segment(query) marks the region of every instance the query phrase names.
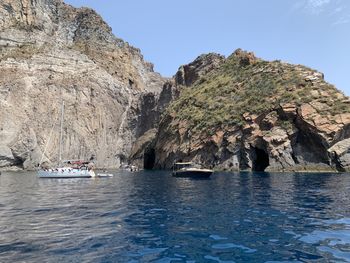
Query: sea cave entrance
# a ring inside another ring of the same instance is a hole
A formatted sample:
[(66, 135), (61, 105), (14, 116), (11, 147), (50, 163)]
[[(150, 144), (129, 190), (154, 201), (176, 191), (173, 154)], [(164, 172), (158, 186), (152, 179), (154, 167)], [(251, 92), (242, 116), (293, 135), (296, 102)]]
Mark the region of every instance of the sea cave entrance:
[(265, 170), (269, 165), (269, 158), (268, 154), (265, 150), (253, 147), (253, 151), (252, 170), (254, 171), (261, 172), (265, 171)]
[(144, 153), (144, 169), (149, 170), (153, 169), (155, 164), (155, 149), (153, 148), (147, 148)]

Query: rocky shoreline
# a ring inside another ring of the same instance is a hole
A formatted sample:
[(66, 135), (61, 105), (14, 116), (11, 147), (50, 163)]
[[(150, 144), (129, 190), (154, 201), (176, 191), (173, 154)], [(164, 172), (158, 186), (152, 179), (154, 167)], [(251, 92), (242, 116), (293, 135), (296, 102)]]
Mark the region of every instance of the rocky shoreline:
[(325, 81), (322, 73), (300, 65), (293, 65), (279, 61), (265, 61), (256, 57), (253, 53), (237, 50), (229, 58), (213, 53), (202, 55), (191, 63), (181, 66), (173, 78), (168, 79), (153, 71), (153, 65), (144, 60), (140, 51), (114, 36), (111, 29), (96, 12), (88, 8), (74, 8), (59, 0), (4, 0), (0, 5), (0, 138), (0, 170), (22, 169), (27, 170), (35, 169), (41, 160), (53, 164), (57, 162), (59, 137), (58, 120), (61, 102), (66, 104), (63, 139), (63, 156), (67, 159), (94, 159), (98, 168), (116, 169), (127, 163), (146, 169), (170, 169), (175, 160), (195, 161), (217, 170), (240, 171), (335, 171), (344, 172), (350, 170), (350, 99)]

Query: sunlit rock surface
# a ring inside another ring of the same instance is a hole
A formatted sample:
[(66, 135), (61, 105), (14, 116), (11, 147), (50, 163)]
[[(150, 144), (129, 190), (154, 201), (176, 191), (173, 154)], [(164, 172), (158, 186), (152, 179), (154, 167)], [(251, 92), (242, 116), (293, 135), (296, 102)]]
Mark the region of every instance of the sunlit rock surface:
[(137, 115), (140, 102), (147, 93), (157, 98), (165, 81), (159, 74), (153, 72), (152, 64), (145, 62), (139, 50), (114, 36), (109, 26), (93, 10), (86, 8), (76, 9), (58, 0), (3, 0), (0, 5), (0, 144), (0, 167), (16, 166), (28, 169), (35, 167), (40, 161), (57, 162), (58, 156), (60, 113), (62, 102), (65, 102), (63, 134), (63, 159), (87, 159), (94, 158), (97, 167), (118, 167), (128, 156), (139, 129), (139, 123), (144, 121)]

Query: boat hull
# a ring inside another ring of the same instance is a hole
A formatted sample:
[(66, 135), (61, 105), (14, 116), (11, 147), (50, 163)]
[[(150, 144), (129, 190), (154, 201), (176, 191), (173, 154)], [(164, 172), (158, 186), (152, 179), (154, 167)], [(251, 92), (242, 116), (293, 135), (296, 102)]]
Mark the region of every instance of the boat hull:
[(63, 176), (59, 175), (55, 176), (53, 175), (49, 175), (51, 176), (39, 176), (39, 178), (44, 179), (67, 179), (82, 178), (92, 178), (92, 176), (88, 175), (84, 176), (86, 175), (72, 176)]
[(86, 171), (78, 172), (62, 172), (44, 171), (40, 171), (38, 172), (38, 176), (39, 178), (56, 179), (63, 179), (82, 178), (90, 178), (93, 176)]

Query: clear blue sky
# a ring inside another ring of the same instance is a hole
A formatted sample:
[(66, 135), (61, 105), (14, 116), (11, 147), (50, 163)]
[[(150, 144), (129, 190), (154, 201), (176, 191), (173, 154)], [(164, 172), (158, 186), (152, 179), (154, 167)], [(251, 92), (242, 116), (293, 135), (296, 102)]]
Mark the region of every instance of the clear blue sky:
[(327, 81), (335, 85), (350, 96), (350, 0), (210, 0), (129, 0), (125, 1), (89, 0), (65, 0), (65, 2), (77, 7), (86, 6), (95, 9), (113, 29), (114, 34), (141, 50), (146, 60), (154, 63), (156, 71), (160, 72), (163, 76), (173, 76), (180, 65), (190, 62), (202, 53), (216, 52), (227, 56), (238, 48), (254, 52), (257, 56), (267, 60), (280, 59), (284, 61), (296, 64), (302, 64), (323, 72)]

